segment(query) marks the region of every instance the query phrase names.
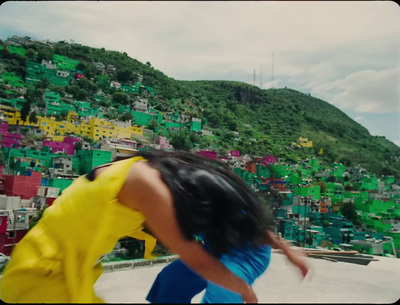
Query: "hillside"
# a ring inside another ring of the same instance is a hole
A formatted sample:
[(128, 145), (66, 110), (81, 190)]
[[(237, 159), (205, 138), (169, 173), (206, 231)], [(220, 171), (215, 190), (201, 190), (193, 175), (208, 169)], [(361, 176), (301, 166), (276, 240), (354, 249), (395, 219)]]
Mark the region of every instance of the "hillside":
[[(244, 153), (262, 156), (272, 154), (294, 163), (300, 159), (317, 155), (319, 159), (329, 162), (335, 161), (348, 165), (360, 165), (370, 171), (380, 174), (400, 176), (400, 148), (383, 137), (371, 136), (368, 130), (331, 104), (289, 88), (263, 90), (245, 83), (228, 81), (179, 81), (169, 77), (155, 68), (148, 61), (145, 65), (123, 53), (63, 42), (45, 45), (32, 41), (22, 46), (27, 50), (25, 55), (11, 54), (4, 47), (1, 51), (2, 70), (14, 73), (26, 80), (26, 60), (40, 63), (42, 59), (51, 60), (54, 54), (62, 55), (79, 61), (77, 68), (85, 73), (85, 78), (75, 81), (64, 87), (52, 85), (44, 80), (31, 89), (30, 97), (35, 95), (31, 92), (42, 92), (47, 89), (59, 92), (62, 98), (67, 94), (72, 94), (75, 100), (89, 101), (93, 107), (98, 105), (110, 107), (106, 117), (113, 118), (118, 117), (113, 109), (122, 104), (128, 105), (134, 98), (134, 94), (121, 92), (105, 84), (111, 81), (118, 81), (123, 84), (132, 85), (141, 77), (141, 84), (155, 88), (156, 95), (149, 98), (149, 102), (157, 111), (185, 113), (201, 118), (203, 128), (213, 132), (214, 137), (193, 135), (186, 135), (191, 148), (205, 148), (226, 151), (230, 149), (237, 149)], [(300, 136), (313, 141), (313, 148), (300, 148), (292, 146), (291, 142), (297, 142)], [(115, 71), (106, 75), (101, 75), (93, 62), (98, 62), (115, 67)], [(17, 94), (0, 87), (0, 98), (14, 98)], [(92, 98), (100, 90), (107, 95), (107, 101), (101, 102)], [(39, 100), (32, 99), (33, 104), (40, 104)], [(318, 155), (322, 147), (323, 153)], [(2, 41), (0, 46), (6, 45)], [(174, 137), (173, 132), (169, 137)]]

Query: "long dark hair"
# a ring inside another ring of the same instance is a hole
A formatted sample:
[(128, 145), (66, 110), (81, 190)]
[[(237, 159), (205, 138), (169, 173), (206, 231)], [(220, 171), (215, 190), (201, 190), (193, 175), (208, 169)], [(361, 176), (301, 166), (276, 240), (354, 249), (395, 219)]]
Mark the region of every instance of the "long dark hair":
[(172, 192), (177, 220), (185, 238), (192, 240), (195, 235), (203, 234), (213, 252), (217, 255), (230, 252), (233, 248), (251, 244), (256, 246), (257, 239), (263, 235), (266, 228), (272, 225), (272, 220), (255, 194), (247, 184), (247, 183), (222, 162), (183, 151), (168, 152), (157, 150), (152, 151), (138, 151), (135, 156), (141, 156), (147, 160), (149, 164), (160, 171), (163, 180)]

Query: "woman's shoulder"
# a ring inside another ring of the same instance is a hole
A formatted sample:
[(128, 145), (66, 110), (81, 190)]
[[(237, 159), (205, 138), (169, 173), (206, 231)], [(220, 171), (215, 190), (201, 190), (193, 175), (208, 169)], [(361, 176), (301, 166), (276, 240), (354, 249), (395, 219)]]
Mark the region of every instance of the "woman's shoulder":
[(129, 207), (140, 210), (140, 205), (157, 198), (158, 199), (168, 200), (170, 196), (169, 190), (165, 183), (162, 180), (160, 171), (153, 167), (147, 162), (143, 161), (139, 161), (132, 164), (126, 179), (118, 195), (118, 201)]

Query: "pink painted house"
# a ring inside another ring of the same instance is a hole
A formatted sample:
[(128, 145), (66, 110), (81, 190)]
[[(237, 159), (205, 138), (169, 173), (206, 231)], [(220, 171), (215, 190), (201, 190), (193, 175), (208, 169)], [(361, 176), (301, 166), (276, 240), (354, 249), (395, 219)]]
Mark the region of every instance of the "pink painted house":
[(121, 140), (121, 144), (129, 146), (133, 148), (133, 149), (137, 149), (137, 142), (133, 140), (127, 139), (121, 139), (120, 142)]
[(21, 140), (22, 137), (21, 134), (7, 133), (8, 127), (8, 121), (4, 121), (0, 123), (1, 147), (14, 148), (20, 148)]
[[(60, 152), (70, 155), (72, 155), (69, 153), (71, 150), (71, 146), (73, 151), (73, 146), (69, 143), (59, 142), (47, 140), (44, 140), (43, 142), (43, 146), (47, 146), (49, 147), (51, 152), (53, 153)], [(75, 154), (73, 153), (72, 153), (73, 156)]]
[(272, 164), (276, 162), (276, 156), (268, 155), (267, 156), (263, 158), (263, 162), (261, 162), (265, 165), (268, 164)]
[(72, 157), (75, 153), (75, 143), (81, 141), (81, 139), (69, 136), (64, 137), (64, 142), (60, 142), (47, 140), (43, 141), (43, 146), (48, 146), (50, 149), (52, 153), (61, 152), (62, 152), (68, 155), (72, 155)]
[(216, 159), (217, 159), (218, 155), (219, 154), (215, 151), (203, 150), (201, 150), (196, 153), (198, 154), (209, 158)]
[(240, 151), (236, 150), (232, 150), (229, 152), (230, 156), (235, 157), (240, 157)]
[(161, 145), (160, 146), (160, 150), (172, 150), (173, 148), (173, 147), (166, 138), (167, 137), (159, 136), (157, 140), (157, 144)]

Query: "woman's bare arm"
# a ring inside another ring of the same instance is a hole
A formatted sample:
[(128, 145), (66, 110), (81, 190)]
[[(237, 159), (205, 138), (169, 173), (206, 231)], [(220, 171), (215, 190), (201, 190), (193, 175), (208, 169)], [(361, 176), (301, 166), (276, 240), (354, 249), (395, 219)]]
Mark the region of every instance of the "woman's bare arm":
[(251, 287), (243, 280), (232, 273), (221, 263), (206, 251), (196, 242), (185, 239), (180, 229), (176, 219), (172, 196), (169, 189), (161, 179), (161, 175), (159, 171), (152, 168), (144, 162), (138, 162), (133, 165), (123, 186), (118, 196), (118, 200), (123, 204), (127, 206), (142, 212), (146, 219), (146, 224), (150, 229), (163, 244), (175, 253), (179, 255), (186, 264), (204, 278), (224, 287), (241, 295), (244, 302), (256, 303), (257, 299)]
[(271, 245), (272, 248), (276, 249), (280, 249), (286, 256), (290, 262), (299, 268), (304, 278), (306, 276), (309, 270), (309, 268), (307, 265), (303, 255), (301, 253), (290, 248), (289, 243), (283, 239), (278, 239), (273, 232), (272, 232), (268, 230), (266, 232), (266, 240), (265, 238), (266, 243)]

